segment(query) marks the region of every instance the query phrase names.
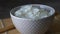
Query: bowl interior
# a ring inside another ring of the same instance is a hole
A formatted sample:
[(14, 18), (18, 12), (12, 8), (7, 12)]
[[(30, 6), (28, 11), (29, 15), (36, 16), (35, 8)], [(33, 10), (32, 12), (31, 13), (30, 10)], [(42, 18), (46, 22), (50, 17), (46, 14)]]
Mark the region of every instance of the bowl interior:
[[(47, 10), (48, 11), (49, 11), (50, 16), (54, 14), (55, 12), (54, 8), (50, 7), (50, 6), (38, 4), (27, 4), (29, 5), (36, 6)], [(15, 8), (10, 11), (11, 15), (15, 16), (16, 17), (14, 14), (15, 12), (21, 8), (22, 7), (27, 5), (21, 5), (23, 6), (19, 6)], [(19, 18), (18, 16), (17, 18)], [(49, 17), (49, 16), (48, 15), (48, 17)]]

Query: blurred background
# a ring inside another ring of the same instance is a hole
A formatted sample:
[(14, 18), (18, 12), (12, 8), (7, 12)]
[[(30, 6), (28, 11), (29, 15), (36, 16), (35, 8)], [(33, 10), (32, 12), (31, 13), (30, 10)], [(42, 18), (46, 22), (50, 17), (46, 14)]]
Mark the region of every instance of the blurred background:
[[(26, 4), (42, 4), (47, 5), (52, 7), (57, 11), (55, 12), (60, 13), (60, 0), (0, 0), (0, 32), (3, 31), (5, 29), (6, 31), (6, 28), (14, 28), (10, 30), (3, 33), (4, 34), (19, 34), (21, 33), (17, 31), (14, 26), (12, 22), (10, 17), (10, 13), (11, 9), (16, 7), (19, 6)], [(51, 28), (46, 32), (50, 34), (52, 33), (55, 34), (60, 34), (60, 14), (58, 15), (57, 15), (52, 23), (52, 24)], [(11, 27), (11, 25), (12, 25), (12, 26)], [(2, 33), (0, 33), (0, 34), (1, 34)]]
[(9, 13), (12, 8), (22, 5), (27, 4), (41, 4), (48, 5), (54, 8), (55, 8), (55, 9), (59, 14), (60, 8), (60, 0), (0, 0), (0, 18), (9, 18), (10, 17)]

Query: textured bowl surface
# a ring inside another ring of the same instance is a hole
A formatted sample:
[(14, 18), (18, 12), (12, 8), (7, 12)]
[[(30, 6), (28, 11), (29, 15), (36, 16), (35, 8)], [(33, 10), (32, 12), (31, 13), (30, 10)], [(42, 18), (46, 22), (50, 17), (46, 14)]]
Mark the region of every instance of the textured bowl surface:
[[(13, 23), (18, 31), (22, 33), (20, 34), (44, 34), (47, 30), (51, 24), (54, 18), (54, 16), (55, 10), (51, 7), (45, 5), (41, 5), (41, 7), (43, 7), (44, 9), (44, 7), (49, 9), (46, 10), (50, 9), (52, 11), (51, 15), (52, 14), (51, 16), (41, 19), (37, 20), (33, 20), (22, 18), (15, 17), (13, 14), (15, 10), (16, 11), (19, 7), (17, 7), (12, 10), (11, 11), (10, 16), (11, 14), (11, 18), (13, 22)], [(40, 6), (40, 4), (31, 4), (33, 5)]]

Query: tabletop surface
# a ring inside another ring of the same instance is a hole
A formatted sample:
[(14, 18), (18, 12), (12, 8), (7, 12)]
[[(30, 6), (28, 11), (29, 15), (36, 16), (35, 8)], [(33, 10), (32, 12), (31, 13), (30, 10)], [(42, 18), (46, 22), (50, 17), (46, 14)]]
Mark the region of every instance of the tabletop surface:
[[(46, 32), (49, 34), (53, 34), (51, 33), (56, 34), (60, 34), (60, 15), (56, 15), (58, 16), (55, 16), (54, 22), (52, 24), (52, 26), (51, 26), (49, 31)], [(0, 19), (0, 29), (10, 25), (13, 24), (11, 20), (11, 18), (7, 18), (5, 19)], [(12, 30), (7, 31), (3, 33), (0, 33), (1, 34), (20, 34), (16, 29), (12, 29)]]

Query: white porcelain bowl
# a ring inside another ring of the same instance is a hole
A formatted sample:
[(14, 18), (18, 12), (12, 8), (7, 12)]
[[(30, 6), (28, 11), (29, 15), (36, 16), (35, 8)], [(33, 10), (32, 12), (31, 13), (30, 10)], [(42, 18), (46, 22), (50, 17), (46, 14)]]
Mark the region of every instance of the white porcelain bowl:
[(54, 15), (55, 11), (52, 7), (46, 5), (36, 4), (27, 4), (29, 5), (40, 6), (40, 7), (45, 9), (50, 10), (51, 15), (47, 17), (41, 19), (35, 20), (33, 20), (25, 18), (21, 18), (14, 16), (14, 14), (16, 11), (17, 10), (22, 6), (19, 6), (11, 10), (10, 15), (13, 23), (18, 31), (22, 34), (44, 34), (52, 23), (53, 19), (54, 19)]

